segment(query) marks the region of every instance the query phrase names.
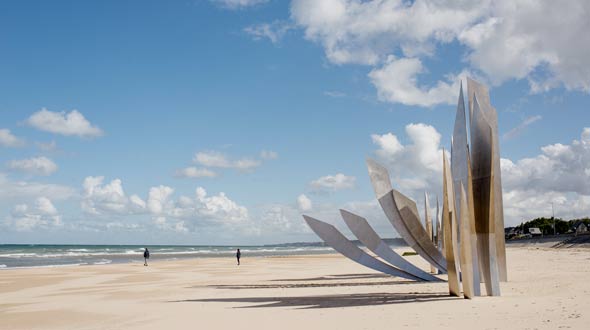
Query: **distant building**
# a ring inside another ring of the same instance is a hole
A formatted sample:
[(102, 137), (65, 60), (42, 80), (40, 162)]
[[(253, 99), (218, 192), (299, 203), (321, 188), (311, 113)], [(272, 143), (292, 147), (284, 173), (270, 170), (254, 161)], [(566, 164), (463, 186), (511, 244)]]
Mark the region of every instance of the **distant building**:
[(539, 228), (535, 227), (532, 227), (528, 229), (529, 233), (533, 237), (543, 236), (542, 235), (542, 233)]
[(584, 222), (580, 221), (576, 221), (572, 227), (573, 232), (577, 235), (577, 234), (584, 233), (588, 232), (588, 227)]

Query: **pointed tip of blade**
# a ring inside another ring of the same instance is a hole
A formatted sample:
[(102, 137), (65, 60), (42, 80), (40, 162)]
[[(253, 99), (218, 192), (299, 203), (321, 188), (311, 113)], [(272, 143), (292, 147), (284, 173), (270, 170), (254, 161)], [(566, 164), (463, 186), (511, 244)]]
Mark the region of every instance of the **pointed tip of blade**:
[(310, 216), (304, 215), (303, 214), (304, 219), (312, 229), (315, 227), (329, 227), (335, 229), (337, 228), (328, 223), (317, 219)]
[(371, 158), (367, 158), (366, 161), (368, 169), (370, 179), (375, 193), (378, 199), (392, 190), (392, 188), (388, 170), (383, 166)]
[(346, 222), (348, 218), (349, 219), (355, 219), (364, 218), (356, 214), (346, 210), (342, 209), (340, 209), (340, 212), (342, 217)]
[(343, 215), (348, 214), (352, 214), (352, 213), (348, 211), (343, 209), (339, 209), (340, 214)]
[(314, 218), (304, 214), (305, 215), (302, 215), (304, 219), (308, 224), (312, 223), (316, 223), (320, 221)]
[(373, 158), (367, 157), (366, 159), (366, 163), (369, 168), (369, 170), (374, 169), (385, 168), (381, 165), (375, 160)]

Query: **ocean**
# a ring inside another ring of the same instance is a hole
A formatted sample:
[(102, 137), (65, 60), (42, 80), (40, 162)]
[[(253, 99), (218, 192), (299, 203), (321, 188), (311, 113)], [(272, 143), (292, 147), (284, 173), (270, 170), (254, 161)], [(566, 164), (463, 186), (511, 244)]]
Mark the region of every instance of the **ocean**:
[[(0, 270), (15, 268), (71, 266), (84, 265), (97, 265), (114, 263), (143, 262), (143, 256), (144, 246), (131, 245), (9, 245), (0, 245)], [(261, 246), (184, 246), (170, 245), (148, 246), (150, 253), (150, 261), (183, 259), (190, 258), (226, 257), (234, 257), (237, 248), (241, 249), (242, 257), (255, 256), (283, 256), (303, 254), (318, 254), (333, 253), (332, 249), (319, 243), (298, 243), (294, 244), (269, 245)]]

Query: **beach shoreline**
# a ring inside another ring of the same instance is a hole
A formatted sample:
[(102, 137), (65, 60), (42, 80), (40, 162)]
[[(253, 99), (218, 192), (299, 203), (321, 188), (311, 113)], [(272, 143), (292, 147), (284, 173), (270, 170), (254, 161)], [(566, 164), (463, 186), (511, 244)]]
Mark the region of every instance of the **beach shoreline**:
[[(507, 251), (509, 266), (509, 282), (501, 283), (502, 297), (479, 297), (469, 301), (448, 296), (447, 283), (418, 283), (373, 272), (337, 254), (307, 255), (275, 257), (244, 257), (241, 266), (237, 266), (234, 258), (201, 258), (154, 262), (147, 267), (140, 263), (44, 268), (17, 269), (0, 271), (0, 329), (132, 329), (195, 328), (299, 329), (303, 327), (351, 329), (382, 329), (386, 327), (461, 329), (476, 328), (523, 328), (553, 329), (559, 327), (577, 329), (584, 328), (590, 320), (584, 308), (590, 303), (590, 285), (585, 278), (590, 271), (590, 249), (552, 249), (537, 247), (509, 247)], [(428, 266), (419, 256), (411, 256), (413, 263), (426, 270)]]

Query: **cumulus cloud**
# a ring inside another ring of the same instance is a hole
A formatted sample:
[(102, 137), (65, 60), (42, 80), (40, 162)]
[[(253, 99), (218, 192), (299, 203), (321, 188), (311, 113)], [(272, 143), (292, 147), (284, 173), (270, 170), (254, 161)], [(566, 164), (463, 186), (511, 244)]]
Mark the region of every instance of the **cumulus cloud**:
[(9, 224), (14, 227), (17, 231), (29, 231), (36, 228), (43, 228), (45, 229), (62, 225), (61, 216), (49, 198), (45, 197), (40, 197), (35, 200), (34, 205), (24, 204), (18, 204), (14, 206), (9, 219)]
[(281, 40), (289, 30), (293, 29), (293, 24), (283, 21), (275, 21), (271, 23), (262, 23), (249, 26), (244, 28), (244, 32), (252, 36), (253, 39), (256, 40), (268, 39), (274, 44), (278, 44)]
[(308, 211), (312, 209), (312, 201), (304, 194), (302, 194), (298, 196), (297, 201), (298, 208), (302, 211)]
[(318, 192), (328, 192), (341, 190), (354, 188), (356, 179), (354, 176), (349, 176), (339, 173), (335, 175), (331, 175), (323, 176), (317, 179), (310, 182), (309, 185), (312, 190)]
[(590, 128), (584, 128), (579, 140), (575, 140), (570, 144), (554, 144), (545, 146), (541, 148), (542, 153), (534, 157), (521, 159), (516, 162), (506, 159), (501, 159), (502, 178), (504, 187), (507, 191), (516, 189), (542, 191), (572, 192), (584, 195), (590, 195), (590, 161)]
[(153, 214), (157, 215), (162, 214), (165, 209), (170, 208), (169, 198), (174, 191), (171, 187), (161, 185), (159, 186), (150, 188), (148, 196), (147, 205), (148, 210)]
[(425, 69), (422, 64), (421, 60), (417, 58), (405, 58), (397, 59), (391, 55), (381, 67), (373, 69), (369, 74), (370, 79), (377, 90), (378, 98), (382, 101), (427, 107), (439, 104), (455, 104), (457, 101), (457, 95), (461, 79), (465, 79), (467, 73), (463, 72), (458, 75), (451, 75), (444, 81), (439, 81), (433, 86), (419, 86), (417, 80), (417, 75), (425, 73)]
[(376, 134), (371, 135), (371, 139), (378, 148), (375, 152), (378, 159), (383, 162), (390, 169), (394, 187), (398, 187), (405, 193), (415, 197), (420, 196), (424, 190), (429, 190), (439, 191), (441, 186), (442, 170), (442, 150), (440, 145), (441, 137), (440, 133), (432, 126), (421, 123), (410, 124), (405, 127), (406, 135), (409, 137), (410, 143), (406, 145), (402, 145), (397, 136), (392, 133), (388, 133), (380, 135)]
[(27, 124), (42, 131), (68, 136), (91, 137), (95, 137), (103, 135), (103, 131), (99, 128), (91, 124), (81, 113), (76, 110), (73, 110), (69, 113), (64, 111), (60, 112), (53, 112), (44, 108), (29, 117), (26, 121)]
[(51, 159), (41, 156), (43, 157), (35, 157), (27, 159), (9, 161), (7, 164), (8, 168), (19, 171), (29, 174), (34, 175), (47, 176), (52, 174), (57, 171), (58, 167)]
[(242, 9), (262, 4), (267, 2), (270, 0), (209, 0), (212, 2), (224, 8), (232, 10), (241, 9)]
[(248, 210), (244, 207), (239, 205), (230, 199), (222, 192), (217, 195), (209, 196), (208, 197), (205, 188), (199, 187), (196, 190), (197, 209), (199, 214), (211, 217), (218, 220), (236, 222), (242, 221), (248, 218)]
[(0, 198), (7, 200), (8, 199), (25, 199), (36, 198), (50, 195), (53, 200), (62, 200), (70, 198), (77, 195), (75, 189), (71, 187), (63, 185), (42, 183), (30, 181), (15, 181), (11, 180), (4, 174), (0, 172)]
[(248, 209), (232, 200), (223, 192), (209, 196), (203, 187), (196, 188), (194, 197), (180, 196), (176, 199), (173, 198), (174, 188), (162, 185), (150, 187), (146, 201), (137, 195), (128, 196), (124, 191), (121, 179), (115, 179), (108, 183), (104, 183), (104, 176), (94, 177), (90, 176), (84, 179), (81, 207), (87, 214), (99, 216), (140, 215), (148, 215), (152, 217), (154, 225), (159, 228), (183, 232), (205, 225), (209, 226), (213, 225), (222, 226), (232, 224), (242, 224), (249, 221)]
[(83, 189), (81, 205), (82, 210), (87, 213), (95, 215), (108, 214), (116, 214), (120, 215), (137, 213), (142, 211), (146, 208), (146, 204), (139, 196), (135, 195), (129, 197), (124, 193), (121, 179), (115, 179), (108, 183), (104, 183), (104, 177), (100, 176), (96, 177), (90, 176), (84, 179), (83, 184)]
[(380, 1), (334, 0), (325, 1), (303, 0), (293, 0), (291, 7), (291, 16), (296, 23), (304, 29), (306, 38), (322, 44), (325, 50), (327, 58), (332, 62), (338, 64), (352, 63), (374, 65), (381, 61), (389, 54), (401, 50), (408, 56), (420, 54), (431, 54), (434, 42), (448, 43), (467, 26), (476, 22), (485, 11), (485, 5), (467, 2), (455, 3), (451, 1), (416, 1), (411, 4), (400, 0)]
[(463, 46), (468, 71), (482, 72), (486, 79), (497, 85), (511, 79), (528, 79), (531, 92), (540, 92), (561, 86), (571, 90), (590, 92), (590, 59), (584, 55), (590, 53), (590, 35), (586, 32), (590, 27), (586, 14), (590, 9), (590, 3), (584, 0), (568, 1), (565, 5), (551, 0), (522, 2), (506, 0), (476, 2), (447, 0), (419, 0), (410, 2), (399, 0), (362, 1), (358, 0), (293, 0), (291, 6), (291, 17), (295, 24), (304, 30), (307, 39), (322, 45), (328, 60), (336, 65), (361, 64), (372, 66), (369, 77), (374, 84), (382, 101), (424, 106), (454, 102), (443, 93), (446, 89), (456, 83), (457, 75), (449, 72), (440, 77), (433, 77), (435, 82), (426, 87), (420, 84), (417, 77), (428, 70), (423, 65), (421, 59), (433, 57), (439, 48), (454, 42)]
[(0, 129), (0, 146), (7, 147), (20, 147), (24, 145), (24, 140), (21, 139), (13, 135), (9, 129)]
[(178, 177), (191, 178), (201, 178), (205, 177), (212, 178), (217, 176), (217, 175), (214, 171), (204, 168), (199, 168), (192, 166), (194, 167), (187, 167), (176, 171), (176, 176)]

